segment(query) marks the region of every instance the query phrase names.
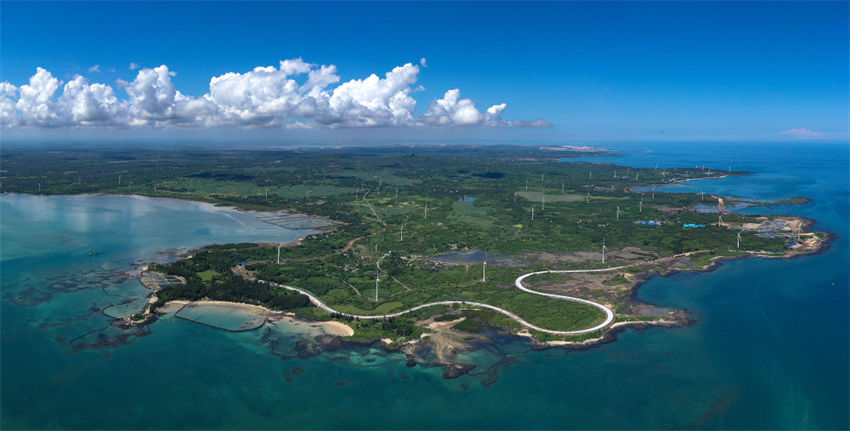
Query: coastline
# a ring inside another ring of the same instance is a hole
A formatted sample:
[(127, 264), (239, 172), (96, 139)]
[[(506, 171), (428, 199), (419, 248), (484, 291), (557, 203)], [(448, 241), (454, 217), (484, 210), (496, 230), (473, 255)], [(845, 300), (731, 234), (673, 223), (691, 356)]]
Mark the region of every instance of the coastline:
[[(518, 331), (505, 328), (508, 333), (518, 336), (529, 337), (534, 347), (561, 347), (573, 349), (582, 349), (616, 340), (616, 334), (627, 328), (644, 329), (652, 327), (680, 327), (694, 323), (685, 310), (675, 310), (684, 313), (673, 319), (615, 321), (607, 327), (601, 329), (598, 337), (579, 341), (561, 340), (540, 341), (525, 328)], [(804, 251), (787, 250), (781, 255), (755, 252), (745, 255), (712, 257), (709, 263), (700, 267), (690, 268), (673, 268), (667, 267), (657, 273), (665, 277), (680, 272), (710, 272), (717, 268), (723, 260), (735, 260), (747, 257), (792, 258), (804, 255), (821, 253), (828, 248), (828, 243), (835, 237), (829, 232), (825, 232), (825, 237), (819, 239), (816, 249)], [(341, 337), (351, 337), (355, 332), (350, 326), (335, 320), (315, 320), (302, 318), (292, 313), (279, 312), (255, 304), (221, 301), (209, 301), (201, 300), (202, 303), (216, 304), (240, 307), (248, 307), (259, 312), (265, 313), (268, 319), (274, 321), (283, 320), (305, 322), (321, 326), (328, 331), (329, 335), (337, 335)], [(191, 198), (150, 196), (143, 194), (94, 193), (87, 195), (137, 196), (149, 199), (166, 199), (199, 202), (220, 209), (247, 213), (252, 215), (272, 213), (274, 211), (259, 211), (230, 205)], [(715, 176), (691, 178), (676, 181), (667, 185), (672, 185), (689, 181), (717, 179), (740, 175), (748, 175), (752, 172), (736, 172)], [(134, 321), (129, 318), (123, 318), (124, 323), (131, 326), (149, 324), (156, 320), (156, 316), (150, 316), (146, 307), (145, 318), (140, 321)], [(162, 310), (157, 310), (156, 314), (163, 314), (178, 306), (182, 309), (191, 303), (184, 301), (169, 301)], [(630, 299), (634, 300), (638, 290), (649, 277), (635, 281), (630, 288)], [(393, 340), (377, 338), (369, 341), (369, 345), (378, 342), (394, 352), (400, 347), (390, 346)], [(296, 245), (313, 234), (335, 229), (331, 227), (327, 229), (310, 229), (314, 231), (297, 239), (292, 245)], [(815, 224), (813, 220), (795, 216), (788, 216), (802, 219), (805, 229)], [(421, 339), (407, 341), (401, 346), (418, 344)], [(149, 304), (156, 301), (155, 292), (150, 295)], [(809, 198), (793, 198), (808, 200), (799, 203), (811, 202)], [(190, 256), (194, 249), (185, 254)], [(357, 344), (364, 344), (362, 339)], [(767, 202), (766, 206), (773, 205)]]

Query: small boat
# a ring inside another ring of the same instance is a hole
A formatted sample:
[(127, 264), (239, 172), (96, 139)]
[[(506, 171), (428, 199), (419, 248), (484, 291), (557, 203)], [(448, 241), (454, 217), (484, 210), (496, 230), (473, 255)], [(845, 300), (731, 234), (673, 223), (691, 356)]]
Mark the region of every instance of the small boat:
[(99, 255), (104, 253), (105, 252), (98, 250), (100, 251), (93, 251), (89, 253), (89, 256), (94, 256)]

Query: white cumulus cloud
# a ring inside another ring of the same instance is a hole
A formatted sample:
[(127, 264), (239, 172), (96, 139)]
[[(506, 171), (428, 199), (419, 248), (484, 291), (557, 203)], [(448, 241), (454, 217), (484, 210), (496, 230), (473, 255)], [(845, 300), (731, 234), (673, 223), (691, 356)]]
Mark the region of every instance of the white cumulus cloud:
[[(120, 93), (108, 84), (94, 83), (79, 75), (64, 84), (45, 69), (38, 68), (27, 84), (18, 87), (8, 82), (0, 82), (0, 127), (128, 127), (142, 126), (165, 127), (276, 127), (285, 129), (323, 127), (331, 128), (389, 126), (399, 127), (440, 126), (504, 126), (539, 127), (550, 125), (542, 120), (529, 122), (518, 120), (506, 121), (500, 118), (508, 105), (501, 103), (480, 111), (471, 99), (461, 98), (459, 89), (448, 90), (442, 98), (432, 101), (426, 113), (417, 117), (414, 93), (424, 89), (417, 83), (421, 69), (427, 65), (423, 57), (418, 64), (408, 63), (394, 68), (382, 76), (372, 74), (364, 78), (341, 81), (336, 65), (318, 65), (297, 58), (280, 61), (277, 66), (261, 66), (246, 72), (230, 72), (210, 78), (209, 92), (199, 97), (184, 95), (176, 87), (171, 79), (177, 74), (166, 65), (144, 69), (135, 63), (130, 64), (130, 70), (138, 70), (133, 81), (115, 80)], [(89, 71), (100, 71), (98, 65)]]

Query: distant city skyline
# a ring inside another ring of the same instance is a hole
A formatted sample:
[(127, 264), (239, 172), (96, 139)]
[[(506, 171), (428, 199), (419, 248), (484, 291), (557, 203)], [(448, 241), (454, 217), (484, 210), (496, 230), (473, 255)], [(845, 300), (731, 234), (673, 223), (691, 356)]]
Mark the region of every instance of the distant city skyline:
[(846, 141), (848, 137), (848, 4), (844, 2), (809, 3), (778, 2), (738, 3), (236, 3), (4, 3), (0, 29), (0, 130), (4, 141), (72, 140), (157, 141), (204, 139), (273, 143), (295, 141), (341, 143), (381, 140), (536, 140), (568, 143), (667, 140), (696, 141)]

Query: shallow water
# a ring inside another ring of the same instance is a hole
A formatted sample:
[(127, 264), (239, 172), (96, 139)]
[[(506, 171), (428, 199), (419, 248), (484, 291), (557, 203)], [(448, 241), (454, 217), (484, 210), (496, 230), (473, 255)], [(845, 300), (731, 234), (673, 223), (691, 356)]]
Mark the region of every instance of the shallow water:
[(182, 318), (198, 322), (215, 327), (231, 331), (240, 331), (252, 329), (256, 329), (263, 324), (265, 320), (266, 312), (259, 308), (250, 307), (246, 307), (235, 305), (211, 303), (205, 303), (201, 302), (188, 305), (175, 313), (176, 316)]
[[(366, 346), (319, 350), (303, 343), (319, 332), (306, 334), (293, 325), (271, 323), (256, 331), (232, 333), (166, 316), (151, 326), (151, 333), (124, 333), (110, 327), (99, 309), (146, 292), (137, 281), (120, 274), (139, 262), (168, 258), (157, 253), (161, 250), (214, 242), (259, 240), (278, 235), (301, 236), (233, 212), (223, 216), (199, 204), (120, 197), (0, 197), (2, 213), (2, 383), (2, 428), (256, 428), (847, 428), (848, 384), (848, 181), (847, 146), (679, 145), (630, 146), (622, 157), (603, 160), (636, 166), (691, 166), (704, 163), (716, 169), (747, 169), (756, 174), (684, 185), (711, 193), (772, 199), (806, 196), (814, 200), (807, 204), (741, 210), (761, 213), (798, 214), (817, 220), (816, 227), (839, 235), (825, 253), (788, 260), (751, 259), (723, 263), (715, 272), (653, 278), (638, 291), (638, 299), (666, 306), (689, 308), (697, 320), (693, 326), (676, 329), (625, 330), (616, 342), (581, 351), (562, 350), (530, 351), (527, 342), (511, 336), (461, 358), (480, 365), (467, 376), (444, 381), (440, 367), (407, 367), (405, 357)], [(103, 256), (88, 258), (89, 249), (104, 249)]]

